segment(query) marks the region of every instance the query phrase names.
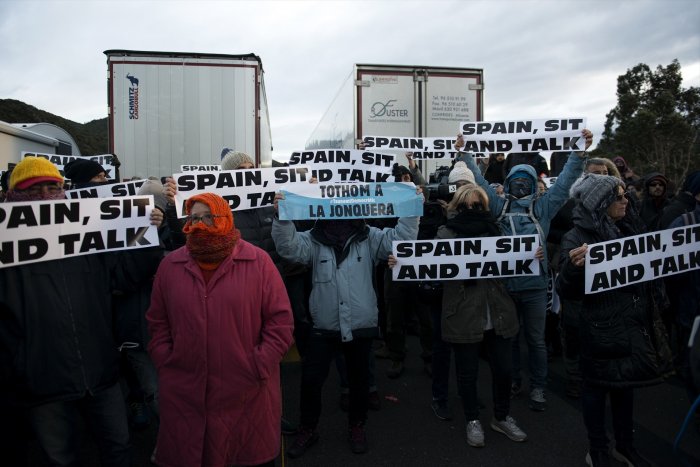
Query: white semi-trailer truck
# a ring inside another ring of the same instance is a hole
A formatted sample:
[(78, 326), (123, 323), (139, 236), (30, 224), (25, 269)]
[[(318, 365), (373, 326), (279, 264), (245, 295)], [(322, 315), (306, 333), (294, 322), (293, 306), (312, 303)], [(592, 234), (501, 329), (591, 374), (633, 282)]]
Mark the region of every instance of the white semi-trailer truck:
[[(353, 148), (366, 136), (425, 137), (437, 137), (456, 136), (460, 122), (483, 120), (483, 69), (442, 67), (356, 64), (306, 143), (306, 149), (337, 148)], [(440, 165), (449, 165), (450, 159), (424, 159), (421, 169), (426, 177)]]
[(268, 111), (261, 59), (254, 54), (238, 55), (120, 50), (107, 50), (109, 123), (109, 151), (117, 155), (121, 162), (120, 173), (122, 177), (164, 176), (179, 172), (181, 165), (219, 165), (222, 149), (227, 148), (248, 153), (260, 168), (272, 166), (272, 146)]

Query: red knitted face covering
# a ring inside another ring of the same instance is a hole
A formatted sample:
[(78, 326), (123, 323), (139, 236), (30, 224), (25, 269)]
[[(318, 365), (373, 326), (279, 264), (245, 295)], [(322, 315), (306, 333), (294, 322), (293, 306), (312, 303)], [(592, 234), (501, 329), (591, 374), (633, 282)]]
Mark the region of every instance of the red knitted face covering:
[(186, 205), (186, 211), (189, 215), (193, 203), (200, 202), (206, 204), (210, 209), (212, 215), (216, 216), (213, 220), (213, 225), (206, 225), (203, 221), (194, 225), (188, 220), (182, 231), (187, 235), (186, 245), (190, 254), (202, 269), (215, 269), (225, 258), (231, 254), (236, 243), (240, 237), (240, 233), (233, 224), (233, 217), (226, 201), (217, 195), (206, 193), (188, 199)]
[(28, 201), (51, 200), (60, 200), (66, 198), (65, 193), (62, 189), (60, 192), (52, 193), (40, 193), (34, 194), (24, 191), (8, 190), (6, 197), (7, 202), (21, 202)]

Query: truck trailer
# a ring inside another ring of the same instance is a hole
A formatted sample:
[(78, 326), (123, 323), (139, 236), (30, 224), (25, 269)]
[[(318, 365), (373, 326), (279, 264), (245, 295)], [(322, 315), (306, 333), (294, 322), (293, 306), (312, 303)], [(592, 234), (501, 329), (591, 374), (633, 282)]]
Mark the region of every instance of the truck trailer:
[[(437, 137), (456, 136), (460, 122), (483, 120), (483, 69), (418, 66), (355, 64), (353, 70), (345, 80), (332, 102), (306, 143), (306, 149), (339, 148), (355, 148), (364, 136), (425, 137)], [(449, 165), (450, 159), (426, 159), (418, 164), (426, 177), (440, 165)], [(403, 157), (398, 157), (398, 162), (405, 164)]]
[(222, 150), (227, 148), (248, 153), (255, 161), (257, 167), (270, 167), (272, 163), (272, 146), (268, 111), (261, 59), (254, 54), (238, 55), (120, 50), (107, 50), (109, 126), (109, 151), (117, 156), (121, 162), (120, 172), (123, 177), (167, 176), (179, 172), (181, 165), (215, 165), (220, 163)]

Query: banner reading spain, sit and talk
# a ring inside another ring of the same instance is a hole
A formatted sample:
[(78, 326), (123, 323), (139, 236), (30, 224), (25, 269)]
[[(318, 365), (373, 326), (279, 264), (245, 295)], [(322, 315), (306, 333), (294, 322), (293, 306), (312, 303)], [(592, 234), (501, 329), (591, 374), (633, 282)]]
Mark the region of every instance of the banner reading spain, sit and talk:
[(50, 200), (6, 203), (0, 203), (0, 229), (3, 233), (0, 245), (0, 268), (4, 268), (83, 255), (157, 246), (159, 242), (157, 228), (150, 223), (150, 216), (154, 206), (153, 195), (113, 198), (97, 198)]
[(291, 185), (281, 191), (285, 198), (279, 201), (279, 217), (283, 220), (338, 219), (375, 218), (423, 216), (423, 196), (416, 193), (416, 186), (411, 183), (386, 183), (328, 184), (316, 183)]

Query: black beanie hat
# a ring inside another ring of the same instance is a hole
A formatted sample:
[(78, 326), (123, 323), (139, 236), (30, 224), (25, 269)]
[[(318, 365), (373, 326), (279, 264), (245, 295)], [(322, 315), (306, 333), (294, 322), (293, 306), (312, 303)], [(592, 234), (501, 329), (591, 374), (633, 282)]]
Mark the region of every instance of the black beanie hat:
[[(395, 182), (400, 182), (403, 175), (406, 174), (411, 175), (411, 174), (410, 170), (406, 167), (395, 162), (392, 168), (392, 174), (395, 178)], [(410, 179), (413, 179), (412, 175)]]
[(88, 183), (94, 177), (100, 173), (106, 171), (100, 164), (94, 161), (86, 159), (76, 159), (65, 165), (64, 170), (65, 176), (70, 179), (73, 184), (79, 183), (77, 184)]

